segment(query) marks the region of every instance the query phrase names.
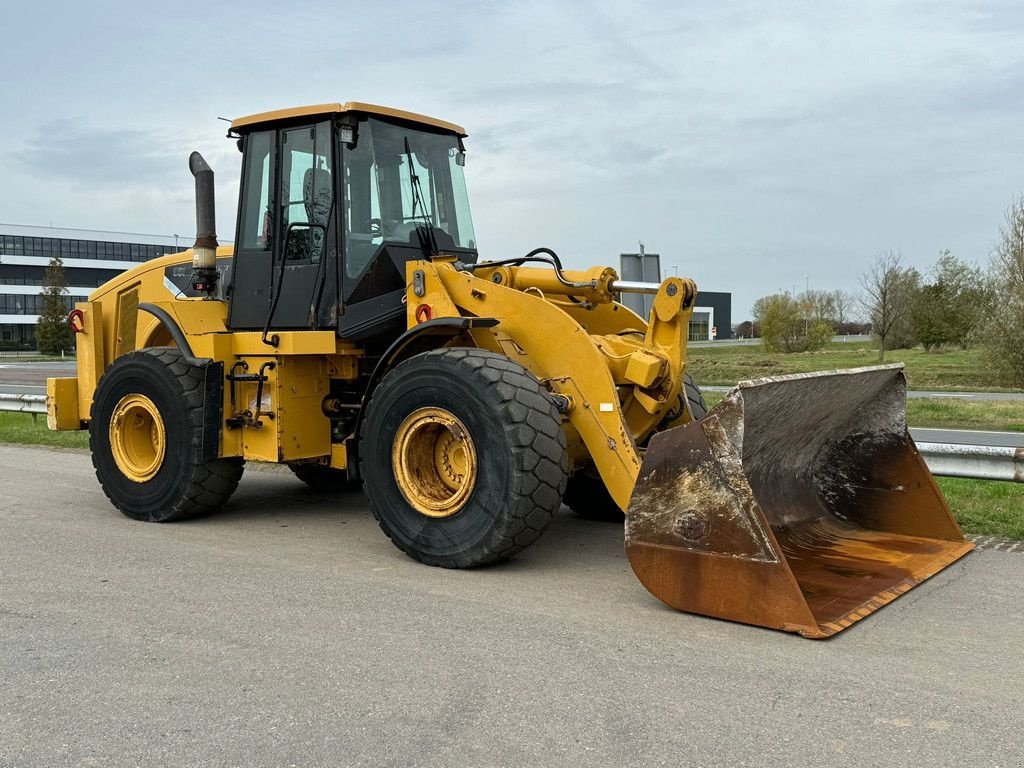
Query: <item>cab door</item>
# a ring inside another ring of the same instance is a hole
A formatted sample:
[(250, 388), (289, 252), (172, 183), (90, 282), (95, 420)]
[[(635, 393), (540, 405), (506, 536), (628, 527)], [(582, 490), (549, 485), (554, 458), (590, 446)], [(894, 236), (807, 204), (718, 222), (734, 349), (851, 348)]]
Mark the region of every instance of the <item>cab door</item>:
[(228, 325), (236, 329), (308, 329), (320, 327), (321, 305), (336, 296), (337, 233), (335, 223), (335, 181), (330, 122), (252, 133), (246, 139), (236, 255)]

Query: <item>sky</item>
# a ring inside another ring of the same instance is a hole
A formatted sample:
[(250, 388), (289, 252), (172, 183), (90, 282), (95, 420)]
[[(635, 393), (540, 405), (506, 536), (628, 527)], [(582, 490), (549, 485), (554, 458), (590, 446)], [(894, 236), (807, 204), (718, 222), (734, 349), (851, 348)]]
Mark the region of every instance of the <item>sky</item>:
[(184, 235), (194, 230), (193, 188), (186, 157), (198, 148), (218, 173), (218, 232), (233, 237), (240, 157), (220, 120), (295, 105), (351, 100), (389, 105), (454, 121), (468, 128), (467, 179), (482, 258), (508, 258), (542, 245), (555, 249), (570, 267), (618, 263), (618, 253), (635, 251), (640, 239), (668, 270), (693, 277), (703, 289), (734, 293), (733, 321), (745, 320), (756, 297), (785, 289), (856, 290), (858, 273), (882, 250), (900, 250), (909, 264), (926, 270), (942, 248), (970, 261), (986, 263), (1008, 203), (1024, 189), (1024, 3), (1014, 0), (975, 2), (487, 2), (418, 2), (68, 3), (40, 1), (6, 7), (0, 69), (0, 222)]

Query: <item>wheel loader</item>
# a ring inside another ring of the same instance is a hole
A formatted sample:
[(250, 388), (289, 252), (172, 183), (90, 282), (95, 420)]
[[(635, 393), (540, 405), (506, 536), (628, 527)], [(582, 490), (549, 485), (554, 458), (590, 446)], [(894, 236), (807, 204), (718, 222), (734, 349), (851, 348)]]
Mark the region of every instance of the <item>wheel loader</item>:
[[(303, 482), (329, 493), (361, 487), (383, 532), (407, 555), (428, 565), (464, 568), (506, 559), (535, 542), (564, 502), (581, 516), (623, 520), (628, 561), (647, 590), (676, 609), (823, 638), (844, 629), (953, 562), (970, 550), (906, 429), (904, 373), (898, 365), (743, 381), (709, 413), (685, 370), (688, 327), (698, 290), (693, 280), (670, 276), (658, 285), (622, 281), (612, 268), (566, 269), (555, 252), (543, 246), (524, 255), (481, 260), (464, 178), (466, 132), (456, 124), (396, 109), (354, 102), (294, 108), (235, 119), (227, 133), (243, 154), (235, 243), (221, 247), (216, 236), (212, 170), (197, 152), (188, 159), (196, 190), (197, 237), (191, 250), (138, 265), (98, 289), (68, 315), (77, 341), (77, 377), (48, 380), (48, 425), (55, 430), (87, 429), (98, 482), (117, 510), (138, 521), (169, 522), (211, 513), (232, 496), (247, 461), (285, 463)], [(617, 300), (630, 291), (654, 295), (649, 317), (640, 317)]]

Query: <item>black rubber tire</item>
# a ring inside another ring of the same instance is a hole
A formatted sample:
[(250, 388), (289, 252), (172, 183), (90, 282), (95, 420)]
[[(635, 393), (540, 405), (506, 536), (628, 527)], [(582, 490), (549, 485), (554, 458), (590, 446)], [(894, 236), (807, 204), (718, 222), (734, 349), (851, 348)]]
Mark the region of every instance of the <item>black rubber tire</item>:
[(655, 430), (655, 432), (663, 431), (670, 424), (678, 420), (683, 412), (684, 408), (688, 408), (693, 420), (702, 420), (707, 414), (708, 410), (700, 389), (689, 374), (684, 374), (683, 386), (679, 393), (676, 404), (667, 414)]
[(288, 464), (288, 466), (298, 479), (305, 483), (308, 487), (317, 492), (324, 493), (341, 493), (359, 490), (362, 483), (348, 479), (348, 471), (313, 463), (298, 462)]
[(563, 501), (579, 517), (588, 520), (623, 524), (625, 515), (612, 498), (600, 477), (588, 470), (583, 470), (571, 476), (568, 481)]
[[(93, 401), (89, 431), (93, 465), (104, 493), (123, 514), (134, 519), (149, 522), (166, 522), (196, 517), (216, 510), (224, 504), (237, 487), (244, 468), (244, 460), (240, 458), (201, 459), (201, 452), (205, 392), (203, 370), (185, 362), (180, 351), (172, 347), (153, 347), (130, 353), (116, 360), (100, 379)], [(125, 476), (114, 461), (109, 438), (109, 426), (114, 408), (124, 396), (132, 393), (144, 394), (155, 404), (164, 422), (166, 446), (163, 464), (149, 481), (137, 483)]]
[(708, 409), (699, 386), (696, 384), (690, 374), (684, 374), (684, 386), (680, 396), (685, 396), (692, 418), (699, 421), (707, 415)]
[[(557, 408), (535, 377), (522, 366), (499, 354), (473, 348), (444, 348), (412, 357), (387, 374), (373, 393), (361, 431), (360, 458), (364, 489), (375, 518), (394, 544), (407, 555), (426, 564), (450, 568), (472, 567), (508, 558), (536, 541), (560, 507), (568, 470), (566, 442)], [(408, 415), (421, 407), (445, 408), (463, 422), (475, 445), (478, 467), (475, 486), (464, 508), (448, 518), (432, 518), (421, 514), (406, 501), (394, 477), (391, 454), (397, 428)]]
[[(578, 472), (569, 478), (563, 502), (583, 519), (605, 522), (624, 523), (624, 514), (609, 494), (603, 482), (592, 469)], [(704, 419), (708, 411), (700, 390), (689, 374), (684, 374), (684, 385), (679, 395), (678, 405), (666, 417), (655, 431), (660, 431), (680, 416), (684, 407), (688, 407), (692, 418), (696, 420)]]

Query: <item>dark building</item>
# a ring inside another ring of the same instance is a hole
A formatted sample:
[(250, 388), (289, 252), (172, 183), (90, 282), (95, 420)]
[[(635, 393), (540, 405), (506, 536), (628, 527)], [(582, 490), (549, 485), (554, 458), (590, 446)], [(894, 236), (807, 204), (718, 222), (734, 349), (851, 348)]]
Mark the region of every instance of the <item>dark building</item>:
[(176, 246), (174, 236), (166, 237), (4, 225), (0, 227), (0, 348), (35, 347), (34, 334), (42, 304), (43, 281), (46, 268), (53, 256), (60, 256), (63, 262), (69, 294), (65, 299), (69, 312), (75, 302), (84, 301), (93, 290), (117, 275), (141, 262), (183, 249)]
[[(688, 336), (688, 341), (703, 341), (732, 338), (731, 323), (731, 293), (703, 291), (698, 288), (697, 304), (691, 319)], [(620, 253), (620, 274), (623, 280), (641, 282), (660, 283), (663, 277), (659, 255), (646, 252), (642, 243), (638, 253)], [(653, 305), (653, 295), (626, 293), (619, 296), (621, 302), (642, 317), (647, 318)]]
[(701, 341), (715, 339), (720, 340), (732, 338), (731, 321), (731, 293), (706, 291), (698, 289), (697, 304), (691, 319), (688, 337), (690, 341)]

